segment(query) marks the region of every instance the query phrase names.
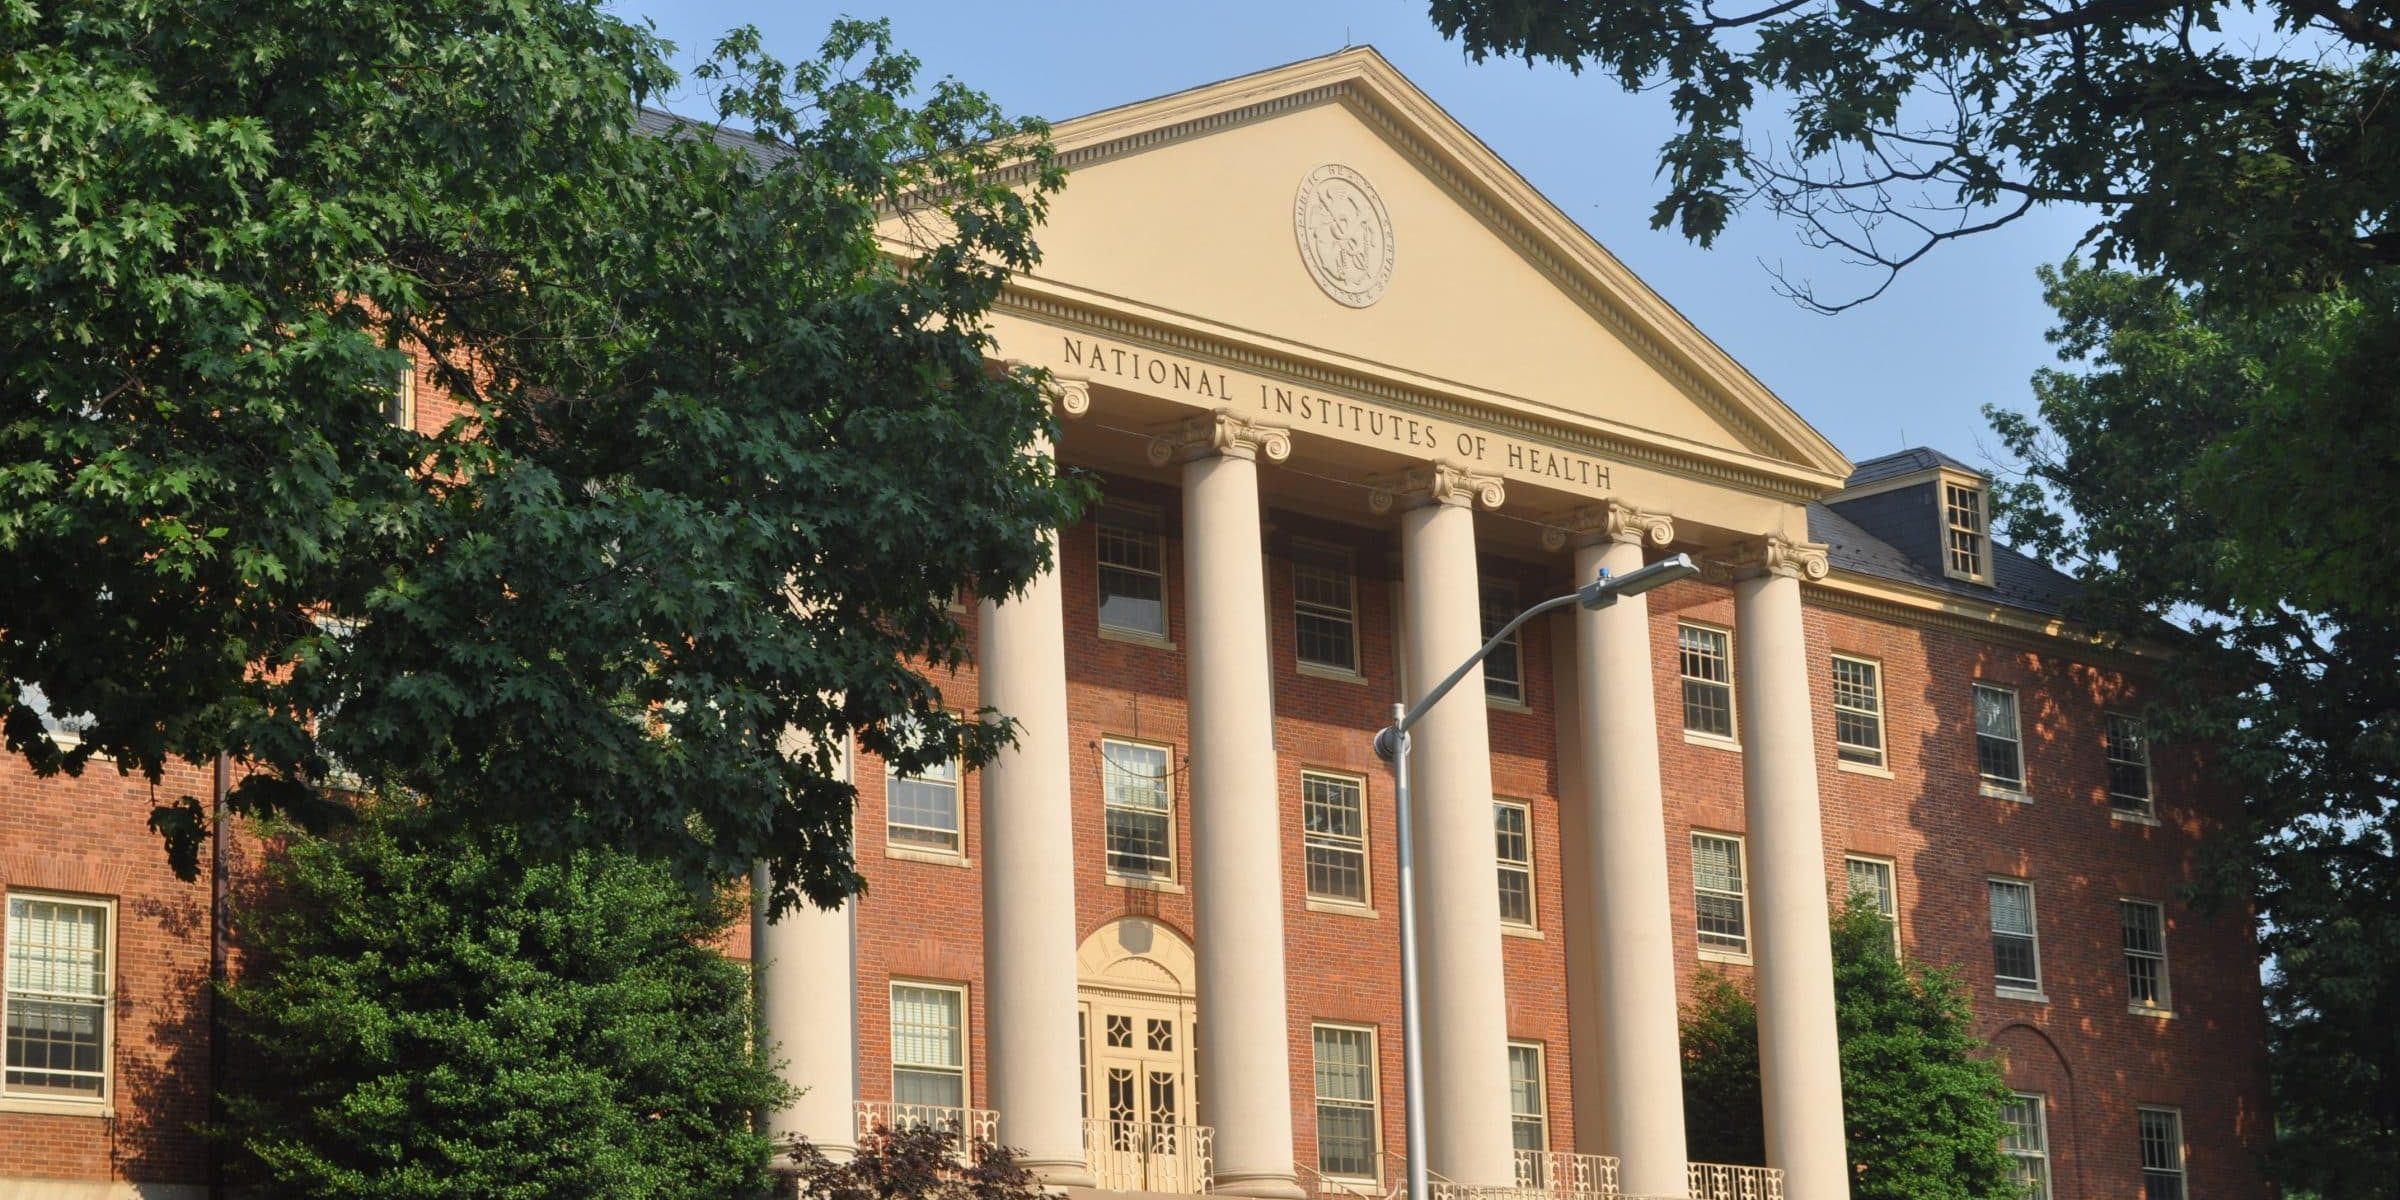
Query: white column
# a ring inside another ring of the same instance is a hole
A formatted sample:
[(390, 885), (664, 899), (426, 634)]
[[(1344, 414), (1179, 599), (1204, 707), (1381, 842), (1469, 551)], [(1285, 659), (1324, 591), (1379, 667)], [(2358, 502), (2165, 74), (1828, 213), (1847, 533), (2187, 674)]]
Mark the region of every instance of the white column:
[(1062, 599), (1056, 571), (1045, 571), (1004, 604), (986, 600), (980, 610), (980, 701), (1017, 722), (1016, 743), (983, 768), (982, 811), (985, 943), (986, 1095), (999, 1116), (999, 1141), (1020, 1151), (1022, 1163), (1043, 1183), (1055, 1186), (1093, 1186), (1083, 1147), (1077, 1031), (1077, 917), (1071, 864), (1074, 860)]
[(1214, 1175), (1217, 1191), (1284, 1200), (1302, 1200), (1295, 1178), (1283, 923), (1283, 844), (1272, 717), (1257, 455), (1280, 461), (1290, 453), (1287, 432), (1221, 414), (1187, 423), (1181, 436), (1152, 442), (1154, 462), (1182, 456), (1190, 720), (1189, 773), (1194, 848), (1194, 901), (1198, 980), (1199, 1070), (1203, 1119), (1214, 1128)]
[[(1647, 599), (1636, 594), (1597, 610), (1576, 609), (1575, 689), (1583, 840), (1566, 848), (1592, 907), (1572, 913), (1567, 930), (1591, 966), (1585, 996), (1570, 991), (1570, 1006), (1597, 1008), (1597, 1020), (1582, 1023), (1595, 1037), (1592, 1054), (1576, 1061), (1576, 1078), (1596, 1070), (1598, 1110), (1577, 1109), (1579, 1133), (1595, 1122), (1602, 1151), (1620, 1157), (1620, 1186), (1627, 1195), (1678, 1195), (1686, 1188), (1686, 1139), (1682, 1101), (1677, 992)], [(1663, 547), (1674, 540), (1669, 518), (1612, 503), (1587, 511), (1575, 557), (1575, 582), (1588, 582), (1603, 569), (1622, 576), (1644, 565), (1644, 540)]]
[(829, 911), (804, 901), (772, 922), (767, 911), (768, 872), (763, 864), (754, 870), (752, 882), (751, 950), (761, 1036), (773, 1057), (781, 1060), (782, 1080), (800, 1091), (790, 1105), (767, 1113), (766, 1132), (780, 1146), (791, 1138), (804, 1139), (836, 1161), (847, 1160), (855, 1150), (857, 988), (853, 933), (853, 903)]
[[(1414, 843), (1417, 849), (1420, 978), (1429, 1169), (1463, 1185), (1506, 1187), (1515, 1182), (1507, 1064), (1507, 1031), (1486, 705), (1480, 667), (1414, 727), (1411, 758)], [(1409, 664), (1409, 698), (1412, 704), (1481, 646), (1482, 638), (1472, 503), (1497, 506), (1504, 497), (1500, 481), (1439, 464), (1375, 494), (1379, 511), (1401, 500), (1404, 611), (1403, 648)]]
[(1823, 578), (1827, 571), (1826, 547), (1769, 537), (1735, 583), (1737, 666), (1754, 927), (1767, 1165), (1782, 1169), (1788, 1200), (1845, 1200), (1849, 1193), (1828, 911), (1829, 904), (1801, 603), (1800, 577)]

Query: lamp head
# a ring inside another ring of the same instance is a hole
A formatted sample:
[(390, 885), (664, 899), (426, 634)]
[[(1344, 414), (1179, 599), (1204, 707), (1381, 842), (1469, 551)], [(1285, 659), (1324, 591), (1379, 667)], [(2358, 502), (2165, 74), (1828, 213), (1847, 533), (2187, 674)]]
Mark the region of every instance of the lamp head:
[(1611, 605), (1620, 597), (1640, 594), (1675, 581), (1696, 576), (1700, 570), (1687, 553), (1677, 553), (1619, 576), (1613, 575), (1603, 567), (1596, 579), (1578, 590), (1580, 606), (1595, 610)]

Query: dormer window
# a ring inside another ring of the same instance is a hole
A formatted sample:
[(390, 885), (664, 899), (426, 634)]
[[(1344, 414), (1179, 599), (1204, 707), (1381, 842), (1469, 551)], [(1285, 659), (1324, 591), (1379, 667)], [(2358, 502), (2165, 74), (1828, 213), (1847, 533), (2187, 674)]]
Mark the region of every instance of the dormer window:
[(1989, 542), (1984, 489), (1945, 480), (1943, 485), (1945, 524), (1945, 573), (1951, 577), (1973, 582), (1988, 582)]

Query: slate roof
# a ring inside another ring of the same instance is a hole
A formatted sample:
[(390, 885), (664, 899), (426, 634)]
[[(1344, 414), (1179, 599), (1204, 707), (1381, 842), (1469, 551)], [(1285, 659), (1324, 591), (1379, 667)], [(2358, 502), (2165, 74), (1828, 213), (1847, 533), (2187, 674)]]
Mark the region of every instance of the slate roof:
[(788, 148), (755, 138), (736, 130), (718, 127), (712, 123), (684, 117), (658, 109), (643, 106), (637, 112), (635, 131), (639, 133), (662, 137), (687, 136), (693, 132), (704, 132), (719, 145), (748, 153), (763, 164), (770, 165), (790, 156), (791, 152)]
[(1857, 488), (1888, 479), (1944, 467), (1983, 477), (1986, 473), (1937, 450), (1927, 447), (1916, 447), (1857, 462), (1854, 471), (1845, 483), (1846, 487)]
[[(1829, 545), (1829, 563), (1838, 570), (1934, 590), (1965, 598), (2060, 616), (2081, 587), (2075, 580), (2046, 563), (2001, 544), (1996, 538), (1991, 541), (1992, 584), (1972, 584), (1945, 576), (1938, 561), (1921, 561), (1825, 503), (1811, 502), (1807, 508), (1809, 540)], [(1943, 465), (1974, 471), (1937, 451), (1920, 448), (1864, 462), (1850, 480), (1851, 487), (1860, 487), (1871, 468), (1877, 471), (1866, 483)], [(1838, 504), (1844, 495), (1837, 493), (1827, 499)], [(1896, 469), (1888, 466), (1897, 460), (1906, 460)]]

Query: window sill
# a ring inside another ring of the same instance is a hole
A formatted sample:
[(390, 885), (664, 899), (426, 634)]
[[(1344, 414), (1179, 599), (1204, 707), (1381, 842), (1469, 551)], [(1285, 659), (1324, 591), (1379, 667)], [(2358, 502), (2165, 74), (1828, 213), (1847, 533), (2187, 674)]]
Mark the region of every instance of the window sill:
[(1123, 876), (1112, 872), (1105, 875), (1104, 882), (1109, 886), (1179, 895), (1186, 894), (1186, 887), (1172, 880)]
[(24, 1096), (0, 1096), (0, 1112), (24, 1114), (64, 1116), (113, 1120), (116, 1116), (113, 1105), (106, 1101), (58, 1100)]
[(1305, 902), (1307, 911), (1372, 919), (1379, 919), (1379, 913), (1374, 909), (1363, 904), (1340, 900), (1309, 897)]
[(1851, 761), (1837, 759), (1837, 767), (1839, 771), (1889, 780), (1896, 778), (1893, 772), (1886, 767)]
[(1135, 645), (1167, 651), (1178, 650), (1177, 644), (1167, 637), (1142, 631), (1121, 629), (1103, 625), (1098, 627), (1098, 637), (1103, 640)]
[(1683, 733), (1683, 740), (1688, 744), (1737, 753), (1741, 752), (1741, 745), (1737, 740), (1717, 735), (1685, 729)]
[(1512, 700), (1486, 694), (1486, 702), (1489, 709), (1529, 715), (1533, 710), (1529, 703), (1521, 700)]
[(2129, 1004), (2128, 1011), (2130, 1015), (2166, 1020), (2174, 1019), (2176, 1015), (2174, 1011), (2168, 1008), (2135, 1004)]
[(1319, 1194), (1354, 1196), (1361, 1190), (1377, 1195), (1383, 1194), (1384, 1190), (1380, 1180), (1359, 1177), (1320, 1176)]
[(1503, 922), (1500, 928), (1502, 934), (1506, 936), (1534, 940), (1545, 940), (1543, 932), (1537, 927)]
[(1705, 947), (1700, 947), (1697, 952), (1698, 961), (1727, 964), (1751, 965), (1753, 960), (1750, 953)]
[(1302, 676), (1363, 685), (1367, 683), (1367, 678), (1358, 671), (1303, 661), (1296, 661), (1296, 672)]
[(2005, 800), (2030, 805), (2034, 799), (2028, 792), (2021, 789), (2012, 789), (2000, 784), (1985, 781), (1979, 783), (1978, 792), (1981, 797)]
[(2042, 990), (2017, 988), (1995, 985), (1995, 994), (1998, 998), (2044, 1004), (2050, 1004), (2050, 999)]
[(887, 845), (885, 851), (886, 859), (929, 863), (963, 868), (971, 865), (970, 861), (961, 853), (921, 848)]
[(2110, 817), (2112, 821), (2155, 827), (2162, 825), (2160, 819), (2153, 814), (2116, 809), (2112, 807)]

